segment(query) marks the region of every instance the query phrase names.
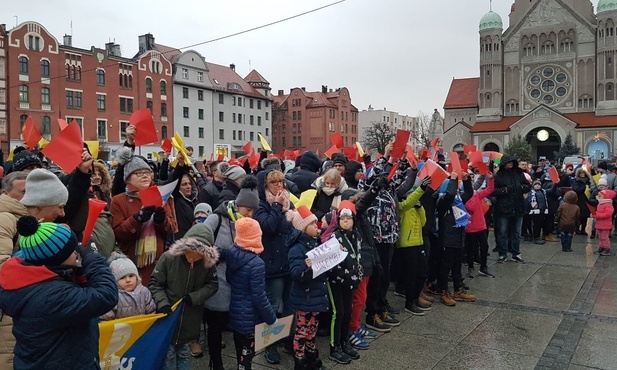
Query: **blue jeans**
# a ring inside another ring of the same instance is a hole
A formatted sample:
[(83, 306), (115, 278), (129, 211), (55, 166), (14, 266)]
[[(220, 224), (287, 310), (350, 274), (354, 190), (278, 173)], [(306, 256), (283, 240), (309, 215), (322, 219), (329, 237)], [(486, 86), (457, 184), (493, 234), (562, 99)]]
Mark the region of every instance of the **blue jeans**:
[(562, 232), (561, 235), (561, 240), (562, 250), (567, 250), (571, 249), (572, 243), (573, 233), (566, 233)]
[(279, 278), (266, 279), (266, 295), (275, 313), (275, 314), (282, 313), (282, 317), (286, 317), (294, 312), (289, 306), (289, 299), (291, 287), (291, 277), (281, 277)]
[(167, 357), (164, 366), (163, 370), (188, 370), (190, 363), (190, 348), (189, 344), (180, 344), (176, 345), (171, 345), (167, 354)]
[(523, 216), (497, 216), (496, 221), (498, 224), (497, 249), (500, 256), (507, 256), (507, 253), (511, 253), (514, 256), (520, 254), (520, 243), (521, 231), (523, 220)]

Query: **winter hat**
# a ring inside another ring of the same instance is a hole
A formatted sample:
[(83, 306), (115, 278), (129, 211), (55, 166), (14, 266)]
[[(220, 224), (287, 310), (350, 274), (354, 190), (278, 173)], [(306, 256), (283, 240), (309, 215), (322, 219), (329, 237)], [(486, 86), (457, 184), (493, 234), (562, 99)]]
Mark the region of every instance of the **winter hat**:
[(348, 183), (353, 182), (355, 182), (355, 176), (358, 171), (358, 170), (362, 170), (362, 164), (356, 161), (349, 161), (345, 166), (344, 178)]
[(246, 176), (246, 174), (245, 170), (241, 167), (237, 165), (232, 165), (224, 172), (224, 176), (228, 179), (234, 181), (244, 176)]
[(608, 170), (608, 166), (606, 161), (603, 161), (598, 163), (597, 168), (605, 170)]
[(532, 184), (532, 186), (535, 186), (536, 184), (541, 186), (542, 184), (540, 180), (534, 180)]
[(315, 153), (311, 151), (306, 152), (302, 153), (300, 159), (296, 158), (299, 163), (301, 169), (307, 170), (311, 172), (315, 172), (319, 171), (321, 164), (319, 157)]
[(262, 231), (257, 221), (251, 218), (241, 218), (235, 222), (236, 235), (234, 239), (235, 244), (242, 248), (253, 252), (259, 255), (264, 249), (261, 238), (262, 238)]
[(569, 168), (573, 169), (574, 167), (575, 166), (571, 163), (565, 163), (565, 167), (566, 169)]
[(280, 160), (278, 158), (274, 157), (275, 158), (267, 158), (262, 160), (261, 163), (261, 167), (265, 170), (280, 170), (282, 169)]
[(66, 225), (49, 222), (40, 223), (32, 216), (26, 215), (18, 219), (17, 224), (17, 230), (20, 236), (19, 241), (20, 250), (16, 255), (22, 258), (26, 261), (35, 265), (58, 266), (68, 259), (78, 246), (78, 241), (76, 236)]
[(344, 154), (340, 153), (334, 153), (331, 158), (334, 166), (334, 164), (341, 164), (346, 165), (348, 161)]
[(124, 182), (135, 172), (141, 170), (152, 170), (145, 160), (140, 157), (133, 155), (131, 149), (127, 147), (123, 147), (117, 150), (116, 159), (119, 164), (124, 166)]
[(55, 205), (66, 205), (68, 198), (68, 190), (55, 174), (45, 169), (35, 169), (27, 175), (25, 187), (25, 194), (21, 201), (24, 206), (41, 207)]
[(213, 245), (215, 240), (213, 232), (211, 228), (207, 224), (203, 223), (198, 223), (194, 225), (185, 233), (184, 238), (193, 238), (206, 245), (211, 246)]
[(36, 154), (26, 150), (23, 150), (14, 155), (13, 163), (12, 168), (13, 171), (21, 171), (30, 166), (35, 165), (39, 167), (37, 168), (42, 168), (43, 164), (39, 158)]
[(317, 217), (313, 214), (307, 206), (301, 205), (296, 211), (292, 220), (293, 227), (298, 230), (303, 232), (310, 223), (317, 221)]
[(348, 200), (345, 200), (340, 203), (338, 210), (338, 213), (339, 217), (344, 216), (352, 216), (352, 217), (356, 215), (356, 209), (355, 204)]
[(133, 261), (129, 259), (129, 257), (121, 253), (113, 252), (108, 260), (109, 267), (116, 281), (120, 280), (125, 276), (129, 274), (133, 274), (138, 277), (138, 281), (141, 280), (136, 266)]
[(238, 207), (245, 207), (250, 208), (256, 210), (259, 206), (259, 195), (257, 189), (257, 179), (251, 175), (247, 175), (244, 179), (242, 184), (241, 189), (236, 199), (235, 204)]
[(437, 157), (438, 158), (437, 162), (445, 162), (445, 158), (443, 154), (439, 153)]
[(211, 213), (212, 215), (212, 207), (207, 203), (200, 203), (196, 205), (194, 211), (194, 217), (198, 214), (196, 213), (202, 212), (206, 214), (208, 217)]
[(614, 199), (617, 193), (616, 192), (612, 190), (606, 189), (607, 190), (602, 190), (599, 194), (605, 199)]
[(602, 185), (607, 186), (608, 182), (607, 184), (607, 180), (604, 176), (600, 178), (597, 185), (599, 186)]

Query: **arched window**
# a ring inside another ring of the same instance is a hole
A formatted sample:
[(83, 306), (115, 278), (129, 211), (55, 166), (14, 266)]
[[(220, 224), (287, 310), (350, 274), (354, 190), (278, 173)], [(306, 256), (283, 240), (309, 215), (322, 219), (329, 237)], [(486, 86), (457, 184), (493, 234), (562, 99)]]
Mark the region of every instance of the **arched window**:
[(28, 116), (24, 114), (20, 116), (20, 131), (23, 130), (23, 126), (24, 126), (26, 119), (27, 121)]
[(48, 88), (42, 88), (41, 91), (41, 104), (45, 104), (49, 105), (50, 103), (50, 89)]
[(81, 74), (82, 70), (81, 66), (78, 66), (77, 69), (76, 77), (74, 78), (78, 81), (81, 81)]
[(52, 134), (51, 133), (51, 121), (49, 116), (45, 116), (43, 117), (42, 126), (42, 130), (41, 134), (46, 135)]
[(27, 103), (29, 102), (29, 98), (28, 87), (27, 85), (21, 85), (19, 89), (19, 101), (23, 103)]
[(131, 90), (133, 86), (133, 80), (132, 75), (129, 75), (128, 78), (128, 86)]
[(50, 77), (50, 64), (48, 60), (42, 60), (41, 63), (41, 77), (46, 78)]
[(555, 50), (555, 49), (554, 45), (552, 41), (548, 41), (544, 43), (542, 47), (542, 53), (545, 54), (553, 54)]
[(105, 71), (101, 69), (98, 69), (97, 72), (97, 84), (100, 85), (105, 85)]
[(161, 96), (166, 96), (166, 80), (165, 82), (164, 80), (160, 82), (160, 92)]
[(24, 56), (20, 56), (22, 57), (19, 57), (19, 73), (22, 74), (28, 74), (28, 58)]
[(152, 115), (153, 113), (153, 102), (151, 101), (147, 101), (147, 107), (151, 112)]
[(148, 93), (152, 93), (152, 79), (148, 77), (147, 79), (146, 77), (146, 92)]
[(163, 125), (161, 128), (161, 138), (163, 139), (167, 139), (168, 135), (167, 128), (167, 126)]
[(69, 79), (74, 80), (75, 80), (76, 76), (76, 68), (74, 65), (70, 67), (70, 75)]

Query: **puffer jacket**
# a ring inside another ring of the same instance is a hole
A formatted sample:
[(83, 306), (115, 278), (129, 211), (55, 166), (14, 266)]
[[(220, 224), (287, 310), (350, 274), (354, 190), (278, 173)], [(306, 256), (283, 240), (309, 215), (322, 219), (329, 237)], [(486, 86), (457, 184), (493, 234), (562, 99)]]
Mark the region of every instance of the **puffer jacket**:
[(118, 294), (118, 304), (110, 311), (99, 318), (102, 320), (109, 320), (154, 313), (156, 309), (156, 306), (152, 298), (151, 292), (141, 284), (138, 284), (135, 289), (131, 292), (119, 289)]
[(13, 332), (17, 341), (14, 351), (14, 368), (27, 370), (62, 369), (99, 369), (99, 340), (98, 317), (112, 309), (118, 302), (117, 284), (107, 265), (106, 260), (96, 253), (89, 253), (83, 259), (84, 273), (87, 281), (86, 285), (79, 285), (73, 281), (74, 268), (66, 267), (52, 268), (30, 265), (18, 258), (11, 258), (5, 263), (0, 271), (0, 310), (13, 318), (14, 325)]
[(486, 230), (487, 228), (486, 221), (482, 206), (483, 199), (493, 193), (494, 189), (494, 178), (492, 177), (487, 180), (488, 186), (483, 190), (478, 190), (465, 205), (466, 209), (470, 216), (470, 222), (466, 229), (466, 233), (474, 233)]
[(397, 247), (402, 248), (421, 246), (423, 246), (423, 242), (422, 229), (426, 222), (426, 214), (423, 206), (415, 207), (416, 203), (420, 200), (424, 193), (422, 188), (419, 187), (406, 197), (406, 199), (399, 203), (399, 208), (401, 215), (401, 238), (397, 243)]
[[(172, 306), (187, 294), (191, 297), (191, 305), (184, 304), (180, 323), (177, 327), (172, 340), (172, 344), (185, 344), (198, 338), (200, 330), (204, 302), (218, 290), (218, 281), (215, 268), (219, 255), (215, 248), (202, 244), (196, 245), (191, 238), (184, 238), (175, 242), (168, 251), (164, 253), (158, 261), (150, 279), (149, 288), (158, 309), (167, 305)], [(187, 251), (194, 251), (203, 255), (203, 259), (190, 264), (183, 253)]]
[[(542, 189), (538, 190), (532, 189), (529, 194), (529, 195), (525, 200), (525, 209), (527, 214), (548, 214), (548, 198), (546, 190)], [(536, 201), (534, 202), (538, 203), (533, 208), (532, 202)]]
[(227, 280), (231, 287), (230, 320), (230, 325), (234, 331), (244, 335), (254, 333), (255, 329), (255, 325), (264, 322), (268, 324), (273, 324), (276, 320), (276, 316), (265, 293), (265, 270), (264, 261), (256, 254), (252, 252), (241, 248), (234, 244), (227, 252)]
[[(375, 269), (381, 270), (382, 268), (378, 253), (376, 249), (374, 237), (373, 237), (370, 224), (365, 213), (377, 196), (377, 191), (369, 190), (368, 192), (364, 192), (361, 198), (355, 203), (357, 215), (356, 213), (357, 228), (360, 233), (362, 238), (361, 255), (360, 261), (363, 271), (363, 277), (370, 277)], [(347, 200), (344, 195), (342, 200)]]
[[(439, 197), (437, 201), (437, 209), (439, 228), (438, 235), (443, 243), (444, 247), (457, 248), (463, 248), (465, 237), (465, 227), (455, 227), (456, 223), (452, 209), (452, 205), (457, 193), (458, 181), (450, 179), (446, 190), (445, 194)], [(464, 191), (460, 193), (461, 200), (465, 205), (473, 195), (473, 190), (471, 180), (462, 181)]]
[(236, 199), (241, 189), (239, 184), (232, 180), (227, 180), (224, 185), (219, 195), (217, 200), (216, 207), (220, 206), (222, 204), (227, 201), (234, 200)]
[(586, 190), (589, 183), (589, 181), (587, 178), (581, 179), (578, 176), (572, 185), (572, 190), (577, 194), (578, 198), (577, 203), (579, 207), (581, 217), (588, 218), (590, 214), (590, 212), (587, 206), (588, 199), (586, 194)]
[(313, 279), (313, 270), (306, 265), (307, 253), (319, 245), (319, 241), (302, 232), (290, 249), (289, 255), (290, 273), (292, 280), (292, 285), (290, 293), (289, 303), (294, 310), (299, 310), (309, 312), (324, 312), (328, 311), (328, 303), (326, 281), (327, 274), (323, 274)]
[(319, 171), (321, 164), (319, 159), (315, 153), (311, 152), (304, 152), (300, 161), (300, 170), (296, 172), (291, 175), (290, 180), (296, 184), (300, 193), (301, 193), (312, 188), (312, 185), (318, 177), (317, 172)]
[(332, 234), (338, 241), (344, 251), (348, 253), (344, 260), (327, 272), (328, 279), (328, 283), (340, 286), (352, 290), (357, 288), (363, 278), (363, 273), (361, 265), (361, 243), (362, 245), (361, 235), (355, 226), (352, 230), (348, 231), (337, 228)]
[(210, 205), (213, 209), (217, 206), (220, 193), (223, 187), (223, 183), (218, 181), (214, 180), (210, 182), (199, 192), (198, 203), (206, 203)]
[[(524, 194), (530, 192), (530, 184), (526, 179), (523, 171), (518, 168), (518, 161), (513, 157), (506, 153), (501, 160), (500, 168), (494, 178), (494, 190), (493, 194), (496, 198), (494, 205), (494, 212), (495, 216), (521, 216), (525, 213), (524, 200)], [(513, 163), (513, 169), (506, 169), (505, 165), (511, 162)]]
[(16, 227), (17, 219), (22, 216), (28, 214), (25, 206), (18, 201), (5, 194), (1, 194), (0, 197), (0, 268), (4, 262), (9, 259), (12, 254), (17, 249), (16, 244), (18, 232)]
[(564, 196), (564, 202), (559, 207), (555, 215), (555, 220), (557, 223), (558, 231), (566, 233), (574, 233), (575, 230), (578, 229), (580, 222), (580, 210), (577, 204), (577, 194), (573, 191), (568, 191)]
[(612, 190), (604, 190), (608, 195), (606, 199), (599, 199), (596, 214), (596, 229), (601, 230), (612, 230), (613, 226), (612, 222), (612, 218), (614, 213), (613, 201), (615, 197), (615, 192)]

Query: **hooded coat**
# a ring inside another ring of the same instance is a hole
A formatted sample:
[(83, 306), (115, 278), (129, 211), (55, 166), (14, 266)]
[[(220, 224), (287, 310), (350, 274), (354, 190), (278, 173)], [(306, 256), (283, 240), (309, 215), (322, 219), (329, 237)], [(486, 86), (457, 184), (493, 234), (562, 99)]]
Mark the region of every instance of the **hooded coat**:
[(301, 193), (312, 188), (312, 185), (318, 177), (317, 173), (320, 169), (321, 163), (319, 159), (315, 153), (309, 151), (304, 153), (303, 152), (300, 162), (300, 170), (295, 172), (290, 176), (290, 180), (296, 184), (300, 193)]
[(614, 213), (613, 201), (615, 197), (615, 191), (606, 189), (608, 190), (604, 190), (607, 195), (606, 199), (599, 199), (596, 214), (596, 229), (601, 230), (612, 230), (613, 226), (612, 222), (612, 218)]
[[(530, 184), (526, 179), (522, 170), (518, 168), (518, 160), (506, 153), (501, 160), (500, 169), (494, 177), (494, 189), (493, 194), (496, 198), (494, 206), (494, 213), (496, 217), (503, 216), (507, 217), (516, 216), (521, 216), (525, 213), (524, 198), (524, 194), (530, 192)], [(513, 169), (506, 169), (505, 165), (511, 162), (513, 163)]]
[[(438, 197), (436, 205), (437, 209), (439, 226), (438, 235), (443, 243), (444, 247), (457, 248), (463, 248), (465, 240), (465, 227), (456, 227), (456, 221), (452, 209), (452, 205), (457, 193), (458, 180), (449, 179), (445, 194)], [(469, 179), (462, 182), (464, 191), (459, 194), (464, 205), (473, 197), (473, 190), (471, 180)]]
[(216, 207), (220, 206), (222, 204), (227, 201), (234, 200), (236, 199), (241, 189), (241, 185), (232, 180), (227, 179), (218, 197)]
[(577, 204), (577, 194), (573, 191), (568, 191), (564, 197), (564, 202), (559, 207), (555, 215), (555, 220), (557, 223), (557, 227), (558, 231), (566, 233), (574, 233), (575, 230), (578, 229), (580, 221), (580, 210)]
[(295, 242), (290, 249), (289, 255), (290, 273), (292, 280), (292, 285), (290, 293), (289, 303), (294, 310), (299, 310), (309, 312), (327, 312), (329, 307), (326, 284), (327, 274), (323, 274), (315, 278), (313, 276), (313, 270), (306, 263), (307, 253), (316, 247), (320, 244), (317, 239), (311, 237), (302, 232), (297, 238)]

